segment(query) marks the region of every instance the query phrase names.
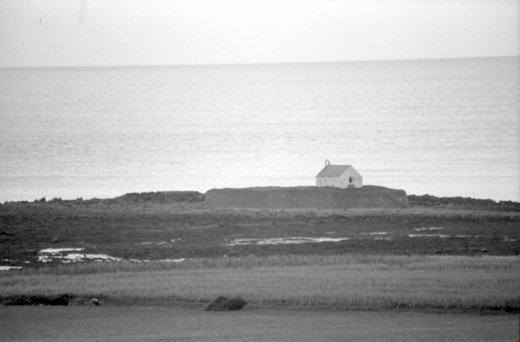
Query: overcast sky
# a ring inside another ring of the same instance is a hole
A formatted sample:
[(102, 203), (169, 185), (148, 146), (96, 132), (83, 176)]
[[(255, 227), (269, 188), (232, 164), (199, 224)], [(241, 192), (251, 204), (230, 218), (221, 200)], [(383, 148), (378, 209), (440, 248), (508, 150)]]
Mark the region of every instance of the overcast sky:
[(519, 55), (520, 8), (518, 0), (310, 0), (288, 1), (232, 0), (190, 1), (162, 0), (0, 0), (0, 66), (59, 66), (148, 65), (297, 62), (498, 56)]

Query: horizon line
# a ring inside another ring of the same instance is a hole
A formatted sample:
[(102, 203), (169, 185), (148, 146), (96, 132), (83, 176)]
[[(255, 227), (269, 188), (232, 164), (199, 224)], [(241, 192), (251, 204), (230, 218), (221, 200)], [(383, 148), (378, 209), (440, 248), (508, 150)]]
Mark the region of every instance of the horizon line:
[(36, 69), (53, 68), (57, 69), (76, 68), (125, 68), (168, 67), (203, 67), (226, 66), (240, 66), (281, 65), (316, 64), (329, 64), (352, 63), (392, 62), (420, 61), (443, 60), (481, 59), (504, 58), (520, 58), (520, 55), (493, 55), (491, 56), (478, 56), (456, 57), (424, 58), (383, 59), (367, 59), (345, 60), (315, 61), (284, 61), (278, 62), (226, 63), (198, 63), (188, 64), (184, 63), (174, 64), (146, 64), (100, 65), (64, 65), (54, 66), (50, 65), (28, 66), (0, 66), (0, 69)]

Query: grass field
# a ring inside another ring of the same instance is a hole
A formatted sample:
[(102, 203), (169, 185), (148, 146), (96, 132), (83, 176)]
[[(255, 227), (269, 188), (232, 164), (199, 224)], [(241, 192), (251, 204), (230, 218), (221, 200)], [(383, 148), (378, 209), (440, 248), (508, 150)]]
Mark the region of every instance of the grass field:
[(241, 297), (253, 305), (285, 305), (301, 307), (323, 307), (343, 309), (389, 309), (450, 310), (467, 311), (482, 310), (519, 312), (520, 265), (518, 257), (480, 257), (339, 255), (335, 256), (289, 256), (214, 258), (202, 258), (176, 263), (153, 262), (144, 264), (118, 263), (93, 263), (66, 265), (4, 273), (0, 275), (0, 296), (5, 297), (16, 295), (55, 295), (67, 293), (85, 298), (96, 297), (106, 302), (121, 304), (151, 303), (168, 305), (177, 302), (206, 303), (220, 295)]

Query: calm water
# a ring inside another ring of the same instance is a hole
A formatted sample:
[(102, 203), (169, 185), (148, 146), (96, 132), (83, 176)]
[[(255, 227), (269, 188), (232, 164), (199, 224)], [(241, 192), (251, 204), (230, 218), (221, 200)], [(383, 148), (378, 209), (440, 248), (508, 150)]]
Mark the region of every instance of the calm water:
[(0, 200), (30, 200), (42, 197), (108, 197), (136, 191), (191, 190), (205, 191), (215, 187), (278, 186), (311, 185), (326, 159), (338, 164), (352, 164), (363, 174), (365, 183), (405, 189), (409, 193), (445, 196), (467, 196), (519, 201), (520, 158), (519, 154), (520, 58), (496, 58), (491, 59), (276, 65), (118, 68), (0, 69)]

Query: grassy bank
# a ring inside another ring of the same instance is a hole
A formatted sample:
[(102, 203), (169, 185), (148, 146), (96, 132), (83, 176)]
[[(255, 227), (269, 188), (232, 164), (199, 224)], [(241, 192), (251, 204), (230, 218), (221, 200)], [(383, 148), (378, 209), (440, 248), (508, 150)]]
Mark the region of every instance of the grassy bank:
[(114, 342), (196, 341), (225, 342), (241, 342), (245, 341), (268, 342), (316, 342), (359, 341), (382, 342), (415, 342), (419, 341), (438, 342), (454, 341), (461, 342), (518, 342), (519, 331), (517, 315), (476, 315), (446, 314), (434, 315), (415, 312), (342, 312), (327, 310), (293, 310), (247, 309), (232, 313), (217, 313), (183, 307), (134, 306), (130, 308), (121, 306), (81, 307), (0, 307), (1, 341), (78, 342), (107, 341)]
[(0, 274), (0, 296), (5, 297), (16, 295), (54, 295), (68, 293), (76, 296), (101, 298), (105, 301), (120, 304), (190, 302), (207, 302), (221, 295), (242, 297), (250, 303), (260, 305), (288, 305), (302, 307), (326, 307), (344, 309), (364, 308), (369, 309), (392, 309), (396, 308), (470, 310), (498, 310), (519, 311), (520, 265), (517, 257), (475, 257), (343, 255), (339, 256), (288, 256), (221, 258), (201, 258), (178, 263), (158, 263), (134, 264), (129, 263), (85, 264), (65, 265)]

